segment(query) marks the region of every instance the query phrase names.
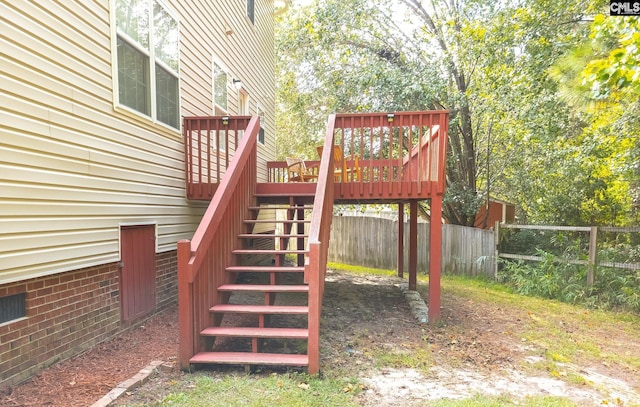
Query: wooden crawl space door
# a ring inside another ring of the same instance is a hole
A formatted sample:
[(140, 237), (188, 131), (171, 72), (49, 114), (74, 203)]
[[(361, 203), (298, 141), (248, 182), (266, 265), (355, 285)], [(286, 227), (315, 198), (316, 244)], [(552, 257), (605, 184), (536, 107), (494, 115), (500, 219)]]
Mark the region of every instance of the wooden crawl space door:
[(155, 225), (136, 225), (134, 226), (121, 226), (120, 292), (121, 317), (124, 322), (133, 320), (148, 313), (154, 309), (156, 300), (155, 240)]

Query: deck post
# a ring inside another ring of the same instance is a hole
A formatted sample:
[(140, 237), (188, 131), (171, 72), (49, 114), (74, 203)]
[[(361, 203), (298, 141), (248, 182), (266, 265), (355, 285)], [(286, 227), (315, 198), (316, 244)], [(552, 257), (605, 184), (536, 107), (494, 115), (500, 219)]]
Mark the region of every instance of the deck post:
[(191, 245), (189, 240), (180, 240), (177, 245), (178, 277), (178, 294), (179, 326), (179, 365), (181, 369), (186, 370), (190, 369), (190, 359), (195, 354), (194, 343), (195, 339), (194, 334), (194, 319), (193, 306), (194, 302), (193, 291), (193, 285), (189, 280), (188, 274), (189, 274), (188, 265), (191, 255)]
[[(297, 232), (298, 236), (297, 241), (297, 250), (301, 251), (305, 249), (304, 239), (305, 229), (305, 224), (303, 221), (305, 216), (305, 212), (301, 205), (296, 205), (298, 206), (297, 213), (297, 218), (298, 222), (297, 227)], [(297, 254), (297, 266), (304, 266), (305, 258), (305, 254)]]
[(404, 267), (404, 203), (398, 203), (398, 242), (397, 265), (397, 276), (401, 278), (403, 277)]
[(417, 225), (418, 201), (412, 200), (410, 203), (410, 215), (409, 248), (409, 290), (415, 291), (417, 286)]
[(440, 288), (441, 268), (442, 236), (442, 195), (435, 195), (431, 200), (430, 246), (429, 283), (429, 300), (428, 309), (429, 323), (437, 323), (440, 319), (440, 304), (441, 286)]
[(311, 243), (309, 246), (309, 257), (311, 260), (305, 268), (309, 274), (308, 312), (308, 342), (307, 346), (308, 364), (308, 373), (313, 376), (319, 372), (320, 355), (319, 351), (320, 343), (320, 318), (322, 295), (320, 287), (320, 250), (321, 252), (320, 243)]

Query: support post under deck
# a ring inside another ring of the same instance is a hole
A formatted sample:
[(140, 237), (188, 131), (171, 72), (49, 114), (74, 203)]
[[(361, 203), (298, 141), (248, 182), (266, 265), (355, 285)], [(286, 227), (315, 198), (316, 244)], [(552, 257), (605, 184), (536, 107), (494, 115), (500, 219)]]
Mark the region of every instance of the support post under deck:
[(401, 278), (403, 277), (404, 267), (404, 203), (398, 203), (398, 242), (397, 265), (397, 276)]
[(428, 314), (430, 323), (434, 323), (440, 321), (441, 286), (440, 288), (441, 268), (442, 236), (442, 224), (441, 220), (442, 214), (442, 195), (437, 195), (431, 198), (430, 248), (429, 281), (429, 297)]
[[(305, 248), (304, 240), (305, 228), (305, 223), (303, 222), (305, 217), (305, 211), (300, 204), (297, 210), (297, 218), (298, 222), (297, 227), (297, 232), (298, 236), (297, 241), (297, 250), (304, 250)], [(304, 266), (305, 262), (305, 258), (304, 254), (297, 254), (297, 266)]]
[(409, 228), (410, 226), (409, 237), (409, 290), (415, 291), (417, 286), (417, 225), (418, 202), (415, 199), (410, 202), (410, 217)]

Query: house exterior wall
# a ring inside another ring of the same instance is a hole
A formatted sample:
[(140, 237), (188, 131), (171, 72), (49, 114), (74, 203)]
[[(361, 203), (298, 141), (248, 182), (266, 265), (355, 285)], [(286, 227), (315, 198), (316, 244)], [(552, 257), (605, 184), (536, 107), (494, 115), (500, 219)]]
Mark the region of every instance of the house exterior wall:
[[(21, 380), (41, 368), (68, 357), (126, 328), (120, 321), (117, 264), (120, 259), (120, 227), (130, 225), (156, 225), (157, 309), (173, 304), (176, 298), (175, 253), (177, 240), (191, 238), (207, 203), (190, 202), (185, 199), (184, 155), (181, 131), (156, 122), (114, 104), (113, 33), (113, 1), (105, 0), (81, 2), (0, 2), (0, 158), (0, 297), (23, 290), (27, 296), (27, 318), (0, 325), (0, 385)], [(271, 0), (256, 0), (255, 25), (248, 20), (244, 1), (222, 0), (162, 1), (178, 19), (180, 38), (180, 112), (182, 116), (213, 114), (212, 59), (222, 61), (228, 70), (228, 115), (238, 114), (238, 95), (230, 79), (240, 78), (248, 95), (250, 113), (263, 112), (266, 141), (258, 148), (260, 179), (266, 179), (266, 161), (274, 158), (274, 97), (273, 4)], [(95, 309), (78, 304), (77, 296), (96, 297)], [(92, 314), (93, 321), (86, 323), (84, 314)], [(75, 329), (74, 335), (62, 333), (66, 329)], [(48, 327), (50, 320), (61, 329)]]
[[(14, 322), (0, 325), (0, 388), (25, 380), (43, 368), (71, 357), (88, 349), (132, 325), (123, 326), (120, 321), (119, 286), (119, 268), (116, 262), (45, 277), (41, 277), (3, 285), (0, 289), (0, 297), (26, 291), (27, 317)], [(161, 310), (176, 304), (177, 261), (176, 252), (167, 252), (156, 255), (156, 309)]]

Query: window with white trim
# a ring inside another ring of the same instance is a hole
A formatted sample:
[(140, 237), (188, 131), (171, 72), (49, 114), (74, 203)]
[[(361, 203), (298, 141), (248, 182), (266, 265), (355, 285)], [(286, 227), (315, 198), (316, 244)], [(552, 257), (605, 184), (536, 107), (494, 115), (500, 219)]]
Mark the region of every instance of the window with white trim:
[[(229, 76), (226, 67), (221, 63), (214, 59), (212, 66), (213, 87), (212, 91), (213, 95), (213, 111), (215, 116), (223, 116), (228, 115), (228, 80)], [(226, 151), (226, 135), (224, 130), (220, 130), (217, 136), (214, 137), (213, 144), (219, 151)]]
[(226, 115), (228, 110), (228, 73), (219, 63), (214, 61), (213, 64), (213, 89), (214, 111), (214, 115)]
[(256, 114), (259, 116), (260, 120), (260, 128), (258, 137), (258, 141), (259, 143), (264, 145), (265, 143), (265, 132), (264, 127), (266, 123), (265, 122), (265, 112), (261, 104), (257, 104), (256, 109)]
[(246, 5), (247, 3), (247, 16), (253, 25), (255, 22), (255, 0), (247, 0)]
[(178, 21), (174, 14), (159, 0), (112, 0), (115, 7), (116, 45), (115, 65), (117, 66), (117, 78), (114, 78), (114, 86), (117, 90), (117, 105), (124, 106), (176, 129), (180, 126), (179, 63), (179, 32)]

